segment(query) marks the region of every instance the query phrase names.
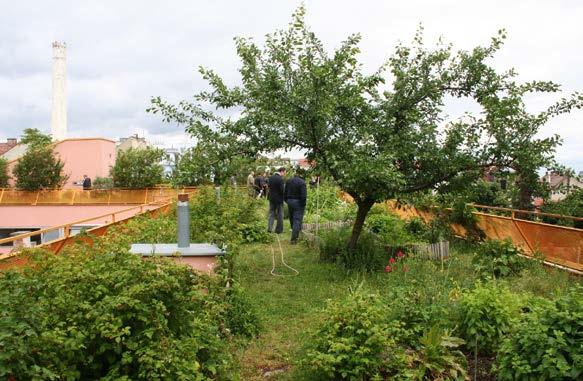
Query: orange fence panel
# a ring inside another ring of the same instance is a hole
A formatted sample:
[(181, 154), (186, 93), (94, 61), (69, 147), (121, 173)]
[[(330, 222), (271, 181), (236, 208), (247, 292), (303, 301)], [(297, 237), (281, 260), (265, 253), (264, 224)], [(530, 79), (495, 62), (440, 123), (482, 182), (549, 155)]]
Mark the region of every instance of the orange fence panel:
[(186, 193), (195, 194), (197, 189), (193, 187), (179, 188), (162, 188), (136, 189), (88, 190), (76, 189), (49, 190), (33, 191), (25, 191), (10, 189), (0, 189), (0, 206), (5, 205), (89, 205), (134, 204), (140, 205), (176, 197), (178, 193)]
[(70, 204), (74, 202), (77, 190), (46, 190), (38, 191), (38, 196), (36, 200), (36, 204)]
[(110, 197), (111, 191), (107, 190), (92, 190), (86, 191), (80, 190), (82, 191), (77, 191), (73, 204), (97, 204), (106, 205), (110, 204)]
[(36, 203), (37, 199), (39, 196), (39, 192), (24, 191), (14, 190), (7, 190), (3, 192), (2, 204), (27, 204), (31, 205)]
[[(472, 212), (477, 219), (477, 225), (487, 238), (500, 240), (510, 238), (514, 245), (521, 248), (528, 256), (539, 252), (544, 256), (544, 260), (551, 263), (560, 265), (579, 272), (583, 271), (583, 256), (581, 252), (583, 245), (583, 229), (579, 229), (568, 227), (543, 223), (516, 218), (515, 215), (525, 214), (523, 215), (534, 214), (530, 212), (524, 212), (507, 209), (511, 217), (479, 212)], [(422, 211), (408, 205), (397, 205), (394, 201), (390, 201), (385, 204), (388, 210), (403, 219), (410, 219), (418, 216), (428, 222), (435, 217), (434, 213), (427, 211)], [(466, 236), (467, 232), (465, 228), (458, 224), (451, 224), (452, 230), (459, 236)]]

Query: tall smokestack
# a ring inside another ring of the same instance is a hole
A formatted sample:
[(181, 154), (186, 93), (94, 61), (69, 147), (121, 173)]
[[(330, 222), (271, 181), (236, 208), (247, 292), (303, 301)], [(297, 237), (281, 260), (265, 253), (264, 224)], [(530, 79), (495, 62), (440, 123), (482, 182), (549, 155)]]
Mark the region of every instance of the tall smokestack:
[(51, 128), (51, 134), (54, 141), (66, 139), (67, 135), (67, 121), (66, 98), (66, 47), (65, 43), (53, 42), (53, 78), (52, 101)]

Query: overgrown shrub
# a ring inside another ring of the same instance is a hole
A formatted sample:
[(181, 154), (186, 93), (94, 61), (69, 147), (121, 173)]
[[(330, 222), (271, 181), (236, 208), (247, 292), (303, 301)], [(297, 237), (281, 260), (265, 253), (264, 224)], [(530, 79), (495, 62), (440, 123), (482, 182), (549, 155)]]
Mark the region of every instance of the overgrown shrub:
[(304, 221), (310, 223), (318, 222), (341, 221), (354, 219), (357, 206), (353, 203), (349, 203), (339, 197), (340, 189), (336, 186), (326, 183), (321, 183), (319, 187), (308, 187), (307, 201)]
[(510, 380), (514, 381), (531, 380), (581, 380), (583, 376), (583, 300), (581, 296), (583, 291), (582, 287), (576, 287), (563, 296), (550, 303), (545, 303), (543, 308), (538, 308), (529, 313), (524, 315), (524, 319), (515, 328), (502, 344), (497, 354), (496, 365), (499, 380)]
[(386, 245), (397, 246), (414, 242), (415, 238), (405, 229), (405, 222), (398, 217), (385, 212), (381, 213), (374, 213), (369, 215), (365, 222), (365, 227), (377, 235)]
[(218, 190), (211, 187), (202, 187), (190, 203), (191, 221), (191, 240), (198, 242), (211, 242), (219, 244), (231, 244), (245, 242), (268, 242), (272, 238), (267, 232), (267, 219), (263, 214), (264, 210), (260, 201), (244, 197), (235, 188), (223, 187)]
[(383, 245), (374, 234), (366, 231), (362, 233), (355, 249), (351, 251), (348, 247), (348, 242), (351, 235), (351, 228), (343, 228), (343, 229), (327, 231), (322, 233), (319, 242), (320, 261), (335, 263), (346, 269), (352, 270), (373, 271), (380, 271), (386, 267), (387, 255)]
[(320, 327), (313, 337), (304, 363), (321, 377), (333, 380), (362, 380), (381, 379), (381, 373), (393, 355), (394, 341), (391, 337), (391, 330), (386, 321), (385, 308), (378, 295), (366, 294), (359, 289), (348, 295), (346, 299), (342, 301), (329, 302), (324, 314), (325, 318)]
[(431, 289), (422, 285), (418, 285), (414, 289), (399, 288), (390, 293), (390, 298), (387, 306), (390, 321), (399, 321), (401, 330), (398, 336), (398, 343), (409, 348), (419, 349), (423, 345), (420, 341), (425, 331), (430, 327), (436, 327), (444, 329), (451, 328), (452, 324), (448, 319), (443, 318), (449, 315), (449, 307), (447, 299), (443, 300), (443, 295), (439, 295), (435, 292), (435, 285), (431, 285)]
[(418, 237), (422, 237), (427, 234), (428, 226), (422, 218), (418, 217), (414, 217), (404, 222), (404, 229), (411, 235)]
[(475, 270), (482, 278), (496, 278), (517, 275), (526, 267), (526, 259), (518, 255), (523, 254), (522, 250), (514, 246), (510, 238), (503, 240), (489, 240), (480, 244), (474, 257), (473, 262)]
[(36, 254), (31, 267), (23, 271), (8, 271), (0, 274), (0, 377), (22, 379), (57, 379), (78, 380), (111, 379), (152, 380), (171, 379), (182, 380), (231, 379), (231, 358), (222, 338), (226, 333), (221, 327), (221, 308), (217, 307), (212, 295), (221, 279), (213, 279), (194, 273), (188, 266), (177, 265), (167, 259), (142, 260), (139, 256), (123, 253), (96, 254), (86, 251), (56, 256), (46, 253)]
[(475, 289), (464, 292), (459, 300), (458, 323), (459, 334), (467, 343), (469, 351), (485, 354), (491, 354), (496, 352), (501, 342), (518, 321), (521, 310), (521, 300), (520, 296), (511, 292), (507, 288), (492, 282), (485, 284), (478, 283)]
[(325, 320), (314, 335), (304, 363), (320, 377), (336, 380), (379, 380), (383, 379), (424, 380), (466, 380), (466, 360), (458, 348), (464, 341), (450, 335), (448, 331), (437, 325), (427, 326), (418, 334), (417, 345), (409, 346), (405, 338), (413, 335), (407, 326), (407, 321), (397, 320), (389, 313), (390, 309), (385, 306), (378, 295), (366, 294), (359, 288), (342, 301), (330, 302), (325, 312)]

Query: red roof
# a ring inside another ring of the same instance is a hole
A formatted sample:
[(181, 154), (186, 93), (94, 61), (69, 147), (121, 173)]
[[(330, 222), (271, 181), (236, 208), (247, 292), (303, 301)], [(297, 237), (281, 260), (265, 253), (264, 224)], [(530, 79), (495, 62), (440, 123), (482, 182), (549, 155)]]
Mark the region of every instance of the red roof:
[(2, 155), (17, 145), (17, 140), (15, 139), (8, 139), (7, 142), (3, 143), (0, 143), (0, 155)]

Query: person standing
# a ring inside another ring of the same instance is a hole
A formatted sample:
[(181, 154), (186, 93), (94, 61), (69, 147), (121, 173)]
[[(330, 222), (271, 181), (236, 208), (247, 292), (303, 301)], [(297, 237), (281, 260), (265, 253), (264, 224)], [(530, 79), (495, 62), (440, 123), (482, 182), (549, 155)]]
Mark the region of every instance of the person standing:
[(276, 220), (276, 224), (275, 233), (278, 234), (282, 233), (283, 229), (283, 213), (284, 191), (285, 186), (284, 184), (285, 168), (280, 167), (277, 172), (268, 179), (269, 195), (268, 193), (269, 205), (268, 232), (272, 232), (274, 220)]
[(90, 190), (92, 185), (91, 180), (85, 173), (83, 176), (83, 180), (82, 184), (83, 190)]
[(255, 196), (255, 186), (254, 181), (255, 181), (254, 177), (254, 173), (255, 172), (251, 171), (247, 178), (247, 182), (248, 196), (254, 198)]
[(267, 178), (268, 178), (267, 174), (264, 172), (262, 175), (261, 187), (261, 191), (262, 197), (267, 198), (268, 192)]
[(306, 182), (296, 173), (293, 178), (290, 179), (286, 182), (284, 196), (284, 200), (288, 205), (290, 225), (292, 229), (291, 240), (291, 244), (296, 244), (302, 227), (307, 198)]
[(259, 175), (255, 177), (254, 187), (255, 191), (255, 197), (259, 198), (260, 197), (263, 195), (263, 186), (265, 182), (265, 179), (263, 175), (259, 174)]

